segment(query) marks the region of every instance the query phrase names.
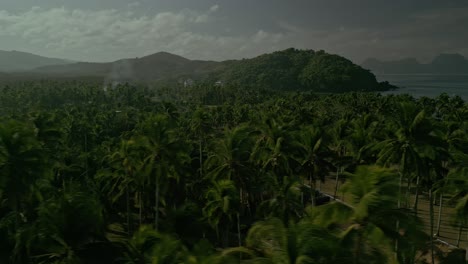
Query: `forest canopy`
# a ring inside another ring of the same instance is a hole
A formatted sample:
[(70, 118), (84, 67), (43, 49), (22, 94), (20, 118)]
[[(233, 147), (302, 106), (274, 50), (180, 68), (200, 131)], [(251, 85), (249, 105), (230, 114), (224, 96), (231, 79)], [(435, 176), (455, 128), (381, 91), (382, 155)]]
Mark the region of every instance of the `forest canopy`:
[[(310, 93), (230, 90), (226, 87), (192, 87), (185, 91), (144, 86), (120, 85), (105, 90), (100, 83), (37, 81), (14, 83), (0, 89), (0, 263), (316, 263), (420, 263), (431, 258), (460, 264), (465, 254), (459, 250), (445, 250), (431, 234), (443, 235), (449, 229), (452, 244), (466, 243), (462, 235), (468, 224), (467, 198), (468, 108), (462, 98), (443, 95), (435, 98), (356, 93), (321, 95)], [(444, 212), (442, 218), (436, 216), (435, 208)]]
[(322, 92), (376, 91), (384, 91), (397, 88), (387, 83), (378, 83), (375, 76), (369, 71), (353, 63), (349, 60), (341, 56), (329, 54), (323, 51), (301, 50), (291, 48), (289, 49), (259, 56), (255, 58), (228, 62), (224, 70), (219, 73), (212, 76), (211, 81), (218, 79), (227, 85), (238, 87), (271, 89), (276, 90), (296, 90)]

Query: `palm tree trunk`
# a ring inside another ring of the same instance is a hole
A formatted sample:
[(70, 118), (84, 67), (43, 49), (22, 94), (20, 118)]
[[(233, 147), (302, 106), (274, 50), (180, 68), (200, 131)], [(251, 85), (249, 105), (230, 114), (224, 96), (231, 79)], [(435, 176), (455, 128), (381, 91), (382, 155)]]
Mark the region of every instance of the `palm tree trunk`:
[(223, 237), (223, 248), (225, 248), (229, 247), (229, 223), (226, 223), (225, 225), (225, 229), (222, 235)]
[(139, 199), (139, 226), (142, 226), (142, 220), (143, 204), (143, 192), (140, 192)]
[(159, 216), (159, 196), (160, 188), (159, 184), (160, 168), (158, 168), (158, 174), (156, 177), (155, 185), (156, 183), (155, 189), (156, 187), (155, 194), (155, 221), (154, 226), (155, 224), (155, 228), (156, 232), (158, 230)]
[(243, 196), (243, 190), (241, 186), (239, 189), (239, 191), (240, 207), (243, 208), (244, 201)]
[(85, 144), (85, 154), (86, 152), (85, 159), (85, 171), (87, 179), (88, 179), (88, 147), (87, 138), (87, 134), (86, 132), (84, 136)]
[(460, 246), (462, 231), (463, 233), (463, 226), (461, 222), (459, 225), (459, 230), (458, 235), (457, 242), (456, 246), (458, 247)]
[(439, 208), (438, 216), (437, 229), (436, 235), (439, 236), (440, 236), (441, 219), (442, 212), (443, 206), (443, 193), (440, 193)]
[(435, 262), (434, 249), (434, 213), (433, 194), (432, 189), (430, 189), (429, 192), (430, 211), (430, 236), (431, 254), (431, 264), (434, 264)]
[(15, 231), (18, 231), (19, 229), (19, 225), (21, 220), (20, 217), (20, 206), (19, 195), (15, 195), (14, 207), (15, 219)]
[[(466, 252), (465, 256), (465, 260), (467, 260), (468, 262), (468, 244), (465, 248), (465, 254)], [(468, 240), (468, 230), (467, 232), (467, 242)]]
[(335, 181), (335, 184), (334, 197), (336, 200), (337, 193), (339, 182), (339, 172), (340, 168), (338, 165), (337, 169)]
[[(238, 237), (238, 241), (239, 249), (242, 245), (241, 237), (240, 226), (240, 215), (241, 214), (237, 213), (237, 229)], [(239, 260), (243, 259), (242, 258), (242, 253), (239, 253)]]
[(402, 187), (403, 175), (400, 171), (399, 175), (400, 173), (399, 182), (399, 188), (398, 197), (397, 204), (399, 210), (401, 207), (401, 203)]
[(200, 177), (203, 178), (203, 159), (202, 144), (202, 140), (200, 137), (199, 146), (199, 161), (200, 165), (199, 163), (200, 169)]
[(131, 237), (132, 232), (131, 228), (130, 219), (130, 196), (128, 186), (126, 188), (126, 204), (127, 216), (126, 214), (127, 220), (127, 226), (128, 236)]
[(311, 191), (311, 204), (313, 208), (315, 205), (315, 183), (314, 183), (312, 178), (312, 174), (310, 172), (309, 177), (309, 183)]
[(416, 181), (416, 188), (415, 199), (413, 207), (415, 214), (416, 216), (417, 214), (418, 205), (419, 197), (419, 184), (420, 178), (421, 177), (417, 176)]
[(363, 238), (362, 232), (358, 234), (358, 239), (355, 250), (354, 255), (354, 262), (355, 264), (359, 264), (360, 263), (361, 247), (362, 242)]
[(304, 193), (303, 189), (304, 191), (305, 182), (303, 177), (301, 177), (302, 181), (301, 196), (301, 204), (303, 208), (305, 208), (304, 199)]
[[(400, 174), (399, 181), (399, 187), (397, 203), (397, 208), (400, 209), (401, 207), (401, 203), (402, 187), (403, 175), (400, 171), (399, 173)], [(399, 244), (398, 243), (398, 237), (395, 241), (395, 252), (398, 257)], [(396, 225), (396, 231), (398, 234), (399, 230), (399, 220), (397, 220)]]
[(408, 177), (407, 180), (407, 188), (405, 196), (405, 207), (408, 208), (409, 208), (410, 204), (410, 200), (411, 188), (411, 181)]
[(241, 239), (240, 224), (240, 215), (241, 214), (237, 213), (237, 226), (238, 238), (238, 242), (240, 248), (242, 245)]

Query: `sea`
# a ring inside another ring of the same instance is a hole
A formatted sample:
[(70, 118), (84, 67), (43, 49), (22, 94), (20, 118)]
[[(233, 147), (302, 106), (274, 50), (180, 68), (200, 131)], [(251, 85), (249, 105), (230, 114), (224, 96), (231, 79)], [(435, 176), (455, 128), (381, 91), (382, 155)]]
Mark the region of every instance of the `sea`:
[(424, 96), (433, 98), (438, 96), (442, 93), (446, 93), (451, 96), (459, 95), (466, 102), (468, 102), (468, 74), (464, 75), (445, 75), (423, 74), (387, 74), (383, 75), (376, 75), (378, 81), (386, 81), (401, 88), (394, 91), (384, 92), (381, 94), (409, 94), (418, 98)]

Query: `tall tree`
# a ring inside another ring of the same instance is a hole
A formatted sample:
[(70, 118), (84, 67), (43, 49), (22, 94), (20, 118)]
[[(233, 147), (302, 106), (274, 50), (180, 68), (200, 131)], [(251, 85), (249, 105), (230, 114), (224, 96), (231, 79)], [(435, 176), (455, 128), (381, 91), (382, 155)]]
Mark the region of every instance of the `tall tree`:
[(420, 181), (421, 177), (429, 178), (430, 168), (430, 162), (435, 160), (439, 152), (443, 152), (446, 146), (440, 135), (424, 111), (420, 111), (414, 103), (401, 103), (398, 108), (399, 114), (393, 124), (388, 128), (391, 133), (389, 138), (374, 145), (379, 151), (377, 162), (382, 164), (391, 165), (397, 165), (400, 176), (400, 191), (401, 189), (403, 177), (406, 177), (410, 188), (410, 183), (414, 180), (411, 175), (416, 175), (415, 183), (416, 187), (415, 201), (413, 207), (416, 213), (418, 202)]
[(329, 173), (332, 166), (331, 161), (332, 153), (328, 146), (327, 139), (322, 130), (314, 126), (306, 127), (300, 130), (298, 138), (299, 151), (297, 159), (298, 159), (301, 165), (301, 172), (309, 182), (311, 202), (313, 206), (315, 204), (316, 181), (325, 181), (325, 178)]
[[(389, 263), (397, 262), (393, 249), (393, 243), (396, 241), (403, 241), (407, 239), (412, 239), (412, 235), (421, 235), (423, 231), (417, 232), (419, 223), (416, 218), (407, 214), (404, 210), (397, 207), (398, 194), (398, 182), (393, 171), (375, 166), (359, 166), (354, 174), (348, 174), (348, 178), (343, 188), (345, 192), (350, 194), (352, 198), (349, 204), (335, 202), (326, 206), (324, 210), (315, 217), (315, 221), (322, 224), (333, 226), (347, 226), (346, 230), (342, 234), (342, 243), (348, 247), (352, 248), (353, 260), (354, 263), (364, 263), (373, 260), (381, 259)], [(395, 231), (395, 224), (399, 222), (399, 229)]]
[(38, 141), (34, 126), (30, 124), (12, 120), (7, 120), (0, 123), (0, 190), (2, 190), (3, 197), (16, 216), (16, 226), (18, 228), (22, 217), (22, 203), (28, 195), (32, 194), (39, 180), (45, 176), (50, 175), (46, 167), (47, 163), (44, 159), (42, 144)]
[(154, 189), (154, 226), (158, 231), (161, 200), (164, 196), (164, 193), (167, 189), (167, 184), (170, 179), (178, 181), (179, 177), (178, 168), (187, 162), (189, 158), (188, 154), (184, 149), (186, 146), (175, 133), (175, 124), (173, 119), (166, 115), (155, 115), (149, 117), (137, 126), (137, 133), (141, 136), (136, 138), (140, 145), (144, 147), (146, 151), (144, 161), (144, 168)]
[[(219, 179), (221, 180), (214, 181), (211, 187), (207, 190), (205, 195), (206, 201), (205, 207), (203, 209), (203, 213), (208, 222), (215, 230), (218, 238), (221, 236), (222, 246), (226, 248), (229, 244), (229, 234), (232, 221), (237, 215), (237, 222), (239, 220), (238, 215), (240, 211), (239, 196), (237, 189), (233, 181), (226, 179)], [(238, 223), (238, 236), (240, 236), (239, 223)], [(239, 245), (241, 242), (239, 237), (239, 239)]]
[(239, 126), (230, 130), (226, 130), (223, 137), (214, 144), (213, 151), (206, 161), (207, 177), (213, 180), (226, 179), (235, 183), (239, 191), (239, 196), (241, 203), (249, 206), (249, 200), (250, 189), (256, 187), (249, 184), (253, 179), (254, 174), (250, 161), (253, 143), (252, 134), (251, 129), (245, 126)]
[(105, 160), (109, 167), (98, 172), (96, 179), (97, 179), (101, 186), (101, 191), (110, 198), (111, 205), (122, 199), (125, 195), (126, 225), (128, 236), (131, 236), (133, 230), (132, 217), (132, 213), (134, 206), (131, 202), (132, 198), (137, 191), (138, 193), (137, 197), (139, 210), (139, 224), (142, 225), (142, 214), (143, 206), (142, 193), (145, 186), (145, 179), (142, 174), (143, 156), (141, 149), (134, 140), (122, 140), (118, 150), (105, 157)]

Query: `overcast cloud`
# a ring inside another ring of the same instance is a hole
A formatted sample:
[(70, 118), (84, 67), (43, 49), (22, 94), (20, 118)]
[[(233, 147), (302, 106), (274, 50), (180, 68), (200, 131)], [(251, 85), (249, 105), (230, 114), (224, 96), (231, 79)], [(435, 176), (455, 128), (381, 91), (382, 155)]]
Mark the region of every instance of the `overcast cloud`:
[(271, 0), (250, 1), (246, 0), (231, 1), (191, 0), (130, 1), (114, 0), (91, 1), (51, 0), (0, 0), (0, 49), (26, 51), (46, 56), (88, 61), (110, 61), (121, 58), (138, 57), (160, 51), (166, 51), (194, 59), (220, 60), (250, 57), (263, 53), (290, 47), (324, 50), (343, 55), (359, 62), (368, 57), (375, 57), (383, 59), (395, 59), (412, 56), (426, 61), (439, 53), (460, 53), (468, 57), (468, 1), (396, 1), (364, 0), (349, 1), (293, 0), (289, 1)]

